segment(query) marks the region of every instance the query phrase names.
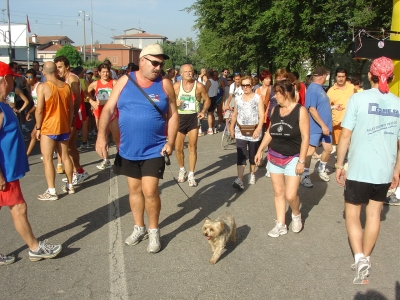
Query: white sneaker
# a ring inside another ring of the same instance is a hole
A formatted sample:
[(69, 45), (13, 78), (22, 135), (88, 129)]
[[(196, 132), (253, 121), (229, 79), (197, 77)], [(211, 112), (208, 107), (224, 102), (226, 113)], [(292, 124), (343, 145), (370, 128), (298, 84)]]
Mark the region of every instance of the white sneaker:
[(195, 179), (194, 175), (189, 175), (188, 177), (188, 181), (189, 187), (196, 187), (197, 185), (197, 183)]
[(187, 172), (186, 170), (182, 170), (180, 169), (177, 181), (179, 182), (177, 183), (181, 183), (186, 181), (187, 177)]
[(275, 221), (276, 223), (275, 227), (267, 234), (271, 237), (279, 237), (281, 235), (287, 234), (287, 229), (286, 225), (284, 226), (281, 225), (283, 224), (279, 224), (278, 221)]
[[(72, 185), (76, 185), (81, 183), (89, 177), (89, 175), (85, 170), (83, 174), (75, 173), (74, 171), (72, 181)], [(66, 183), (68, 182), (68, 180), (67, 178), (63, 178), (62, 181)]]
[(292, 230), (295, 234), (296, 233), (300, 232), (302, 228), (302, 224), (301, 213), (297, 216), (294, 216), (292, 213)]
[(249, 174), (248, 179), (248, 184), (253, 185), (256, 183), (255, 176), (255, 174)]
[(269, 178), (271, 177), (270, 174), (270, 173), (267, 169), (265, 176)]
[(100, 164), (96, 166), (98, 169), (103, 170), (107, 169), (112, 167), (112, 166), (109, 160), (103, 160)]
[(308, 188), (312, 188), (313, 186), (313, 185), (309, 177), (309, 175), (305, 175), (307, 176), (303, 176), (301, 180), (301, 184), (304, 186)]
[(330, 178), (328, 174), (327, 175), (327, 171), (326, 169), (320, 172), (320, 171), (317, 172), (319, 176), (323, 181), (328, 182), (330, 181)]
[(245, 190), (244, 189), (243, 181), (239, 178), (235, 179), (235, 180), (232, 185), (235, 189), (236, 188), (241, 191), (241, 190)]
[(156, 253), (160, 251), (161, 249), (160, 236), (160, 232), (158, 228), (154, 229), (149, 229), (148, 231), (149, 243), (147, 248), (147, 252), (152, 253)]

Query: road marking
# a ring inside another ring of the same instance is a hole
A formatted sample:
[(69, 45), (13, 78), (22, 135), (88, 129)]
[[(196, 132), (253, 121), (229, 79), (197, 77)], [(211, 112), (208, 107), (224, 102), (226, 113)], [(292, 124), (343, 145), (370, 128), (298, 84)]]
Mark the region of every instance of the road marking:
[(121, 233), (120, 212), (118, 194), (118, 183), (117, 176), (109, 169), (110, 176), (109, 185), (108, 206), (109, 204), (109, 257), (110, 279), (110, 299), (129, 299), (127, 289), (124, 261), (123, 244)]

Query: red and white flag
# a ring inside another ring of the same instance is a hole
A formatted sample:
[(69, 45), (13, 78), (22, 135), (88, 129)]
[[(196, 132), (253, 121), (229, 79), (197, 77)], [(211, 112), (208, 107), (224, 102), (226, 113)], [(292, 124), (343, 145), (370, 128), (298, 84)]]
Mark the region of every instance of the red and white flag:
[(26, 15), (27, 23), (27, 30), (30, 34), (31, 32), (30, 25), (28, 17), (28, 15)]

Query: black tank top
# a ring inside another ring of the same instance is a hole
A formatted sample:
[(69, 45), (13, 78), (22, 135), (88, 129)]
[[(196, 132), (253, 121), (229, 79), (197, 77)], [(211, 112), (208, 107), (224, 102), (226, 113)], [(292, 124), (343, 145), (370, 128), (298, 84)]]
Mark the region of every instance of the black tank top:
[(301, 105), (297, 104), (288, 115), (284, 116), (280, 116), (280, 107), (278, 104), (275, 108), (271, 116), (271, 120), (270, 133), (272, 140), (270, 144), (270, 148), (275, 151), (283, 155), (288, 156), (292, 156), (300, 153), (301, 141), (301, 134), (299, 124), (300, 111)]

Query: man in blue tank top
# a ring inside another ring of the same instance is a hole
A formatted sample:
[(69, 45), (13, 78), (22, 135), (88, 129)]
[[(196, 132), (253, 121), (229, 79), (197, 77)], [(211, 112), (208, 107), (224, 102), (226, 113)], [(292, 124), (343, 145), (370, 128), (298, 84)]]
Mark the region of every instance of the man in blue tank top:
[[(158, 188), (159, 179), (163, 178), (165, 164), (163, 154), (171, 155), (178, 130), (179, 120), (176, 104), (176, 97), (171, 81), (167, 79), (163, 79), (160, 72), (164, 64), (164, 59), (169, 59), (159, 44), (153, 44), (145, 47), (141, 52), (139, 58), (139, 70), (128, 75), (133, 79), (152, 100), (161, 112), (159, 112), (128, 76), (121, 77), (117, 82), (103, 110), (99, 120), (99, 127), (96, 145), (96, 152), (104, 159), (108, 151), (106, 129), (116, 106), (119, 111), (120, 145), (115, 161), (113, 170), (117, 174), (127, 176), (130, 206), (132, 210), (134, 221), (133, 233), (124, 241), (128, 245), (135, 245), (145, 239), (149, 238), (148, 253), (155, 253), (161, 250), (160, 233), (158, 226), (161, 204)], [(144, 223), (144, 210), (146, 210), (149, 222), (148, 231)], [(166, 128), (168, 128), (168, 138), (166, 143)]]
[[(25, 148), (24, 140), (20, 130), (18, 120), (9, 105), (5, 103), (7, 95), (12, 91), (14, 82), (13, 76), (20, 76), (12, 71), (12, 69), (6, 64), (0, 61), (0, 209), (4, 206), (8, 206), (16, 229), (29, 248), (29, 260), (36, 261), (46, 258), (53, 258), (61, 252), (62, 246), (49, 244), (45, 241), (38, 241), (34, 235), (27, 217), (27, 205), (22, 194), (19, 180), (29, 171), (29, 166)], [(0, 253), (0, 265), (6, 265), (14, 262), (15, 258), (11, 256), (6, 256)]]

